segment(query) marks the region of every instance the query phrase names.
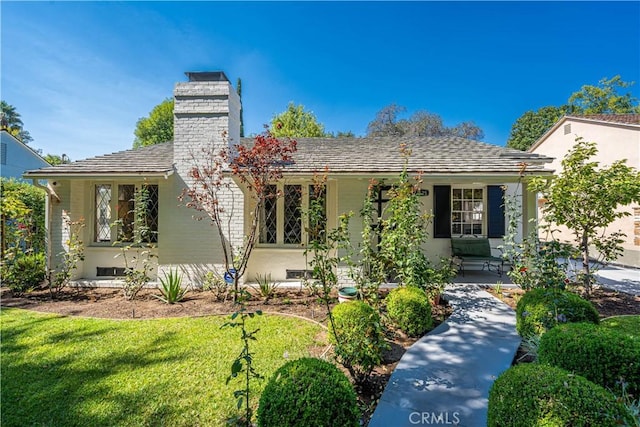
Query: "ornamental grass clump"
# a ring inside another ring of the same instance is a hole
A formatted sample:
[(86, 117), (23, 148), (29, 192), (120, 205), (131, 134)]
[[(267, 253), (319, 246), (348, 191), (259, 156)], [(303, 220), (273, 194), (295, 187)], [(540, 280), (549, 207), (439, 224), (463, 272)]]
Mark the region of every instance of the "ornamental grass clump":
[(261, 396), (257, 414), (258, 425), (262, 427), (317, 426), (360, 426), (359, 413), (355, 391), (348, 378), (331, 363), (316, 358), (302, 358), (288, 362), (276, 371), (267, 384)]
[(562, 368), (566, 370), (585, 377), (591, 381), (619, 394), (622, 390), (622, 382), (626, 383), (628, 392), (636, 397), (640, 390), (640, 341), (614, 329), (587, 323), (575, 323), (573, 324), (559, 325), (546, 333), (542, 336), (538, 352), (538, 362), (544, 363)]
[(387, 312), (393, 323), (409, 336), (416, 337), (422, 336), (426, 332), (432, 327), (431, 306), (428, 298), (423, 290), (419, 288), (410, 286), (399, 287), (391, 291), (386, 299), (387, 305)]
[(603, 427), (625, 425), (633, 425), (632, 417), (624, 406), (611, 392), (581, 376), (573, 374), (560, 368), (542, 364), (528, 363), (511, 367), (496, 379), (489, 393), (487, 426), (491, 427), (552, 426), (596, 426)]
[(599, 323), (599, 315), (592, 303), (570, 292), (557, 289), (549, 289), (539, 288), (528, 291), (519, 301), (516, 308), (516, 328), (521, 337), (527, 337), (533, 334), (541, 335), (558, 324), (567, 323), (584, 322)]

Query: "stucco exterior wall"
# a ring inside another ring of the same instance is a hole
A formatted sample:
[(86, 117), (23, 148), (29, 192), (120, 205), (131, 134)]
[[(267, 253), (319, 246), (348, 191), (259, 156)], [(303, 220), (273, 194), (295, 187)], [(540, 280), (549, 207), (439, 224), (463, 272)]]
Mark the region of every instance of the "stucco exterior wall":
[[(550, 167), (560, 173), (562, 160), (574, 145), (577, 137), (581, 137), (586, 141), (597, 143), (598, 153), (596, 159), (602, 167), (607, 166), (618, 160), (626, 159), (629, 166), (640, 169), (640, 125), (621, 125), (568, 118), (542, 140), (537, 147), (532, 148), (532, 152), (556, 158)], [(640, 208), (638, 204), (619, 207), (618, 211), (627, 212), (631, 215), (616, 220), (607, 228), (607, 232), (622, 231), (627, 236), (623, 244), (624, 254), (616, 261), (621, 264), (640, 267), (640, 218), (635, 218), (634, 209)], [(570, 241), (574, 238), (565, 227), (558, 227), (560, 231), (555, 235), (559, 240)], [(539, 214), (542, 218), (542, 210)]]
[[(329, 189), (327, 195), (328, 222), (329, 228), (337, 226), (339, 216), (345, 213), (353, 212), (353, 216), (350, 222), (350, 234), (356, 253), (360, 244), (363, 225), (359, 215), (369, 184), (369, 178), (347, 177), (340, 177), (329, 182)], [(250, 282), (255, 280), (256, 274), (271, 273), (272, 280), (281, 282), (286, 280), (286, 270), (302, 270), (309, 269), (306, 263), (304, 255), (304, 247), (286, 247), (274, 245), (258, 245), (253, 252), (246, 278)], [(441, 258), (448, 258), (451, 254), (450, 238), (433, 238), (433, 227), (431, 224), (428, 230), (429, 236), (423, 247), (426, 254), (434, 263), (438, 263)], [(452, 184), (451, 181), (431, 181), (425, 180), (421, 188), (427, 190), (429, 194), (420, 197), (425, 213), (433, 213), (433, 184)], [(522, 199), (522, 187), (514, 183), (505, 183), (509, 195), (517, 195)], [(347, 274), (348, 270), (344, 265), (338, 268), (339, 283), (348, 283)], [(503, 239), (491, 239), (491, 247), (497, 247), (503, 243)], [(470, 185), (470, 178), (462, 178), (457, 182), (461, 185)], [(523, 203), (526, 207), (532, 199), (535, 204), (535, 197), (525, 197)], [(521, 239), (523, 234), (521, 220), (517, 239)], [(479, 187), (484, 187), (484, 183), (475, 183)], [(387, 177), (386, 182), (390, 183), (394, 180)], [(530, 209), (529, 213), (535, 215), (535, 211)], [(529, 223), (527, 218), (523, 223)], [(476, 268), (472, 265), (470, 269)]]

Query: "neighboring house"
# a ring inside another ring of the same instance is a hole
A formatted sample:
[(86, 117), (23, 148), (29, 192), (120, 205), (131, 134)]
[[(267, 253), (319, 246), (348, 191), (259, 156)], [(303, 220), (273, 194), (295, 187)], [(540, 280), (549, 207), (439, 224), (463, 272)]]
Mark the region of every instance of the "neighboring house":
[[(613, 115), (609, 114), (594, 114), (596, 115), (564, 116), (530, 148), (528, 152), (553, 157), (552, 168), (559, 172), (561, 168), (561, 161), (574, 145), (577, 137), (581, 137), (583, 140), (597, 143), (598, 154), (594, 160), (598, 161), (601, 166), (607, 166), (618, 160), (626, 159), (628, 165), (640, 170), (640, 114)], [(614, 221), (607, 229), (610, 233), (620, 230), (628, 236), (623, 244), (624, 252), (617, 262), (624, 265), (640, 267), (640, 205), (636, 204), (620, 207), (619, 210), (629, 212), (629, 216)], [(568, 241), (572, 240), (572, 234), (562, 227), (560, 232), (555, 235), (558, 239)]]
[[(256, 274), (270, 273), (275, 281), (293, 279), (306, 269), (304, 245), (307, 240), (301, 213), (309, 204), (309, 192), (314, 172), (329, 168), (326, 196), (327, 227), (335, 227), (340, 213), (360, 211), (371, 177), (388, 184), (395, 181), (404, 165), (398, 147), (404, 141), (413, 152), (408, 166), (409, 172), (423, 172), (422, 197), (425, 211), (433, 212), (435, 220), (425, 250), (436, 262), (440, 256), (450, 256), (450, 235), (474, 234), (492, 237), (494, 246), (500, 243), (505, 231), (505, 220), (502, 205), (503, 188), (512, 193), (516, 192), (521, 174), (552, 174), (544, 165), (552, 160), (542, 156), (459, 138), (299, 138), (293, 163), (286, 166), (284, 178), (275, 184), (285, 195), (264, 209), (260, 241), (253, 252), (246, 280), (253, 280)], [(111, 224), (118, 219), (130, 222), (131, 198), (136, 188), (147, 186), (151, 201), (147, 222), (157, 233), (158, 274), (176, 266), (194, 282), (205, 271), (214, 267), (221, 271), (222, 255), (214, 228), (206, 221), (194, 221), (196, 212), (181, 205), (177, 196), (192, 182), (188, 173), (202, 147), (222, 147), (252, 140), (240, 138), (240, 100), (223, 72), (187, 73), (189, 81), (178, 83), (174, 91), (175, 102), (174, 142), (120, 152), (28, 172), (25, 176), (31, 179), (47, 179), (50, 190), (50, 239), (53, 255), (63, 250), (66, 233), (64, 218), (86, 220), (83, 239), (86, 243), (85, 258), (77, 270), (76, 278), (91, 281), (112, 279), (117, 267), (122, 267), (122, 259), (113, 257), (120, 251), (112, 244), (119, 230)], [(227, 213), (232, 213), (232, 242), (240, 245), (250, 219), (250, 200), (235, 184), (222, 202)], [(523, 231), (528, 233), (528, 219), (536, 214), (535, 195), (527, 193), (526, 186), (523, 195)], [(359, 240), (361, 223), (355, 218), (352, 224), (352, 237)]]
[(0, 176), (3, 178), (13, 178), (21, 180), (24, 173), (29, 170), (51, 166), (39, 154), (16, 138), (3, 128), (0, 132)]

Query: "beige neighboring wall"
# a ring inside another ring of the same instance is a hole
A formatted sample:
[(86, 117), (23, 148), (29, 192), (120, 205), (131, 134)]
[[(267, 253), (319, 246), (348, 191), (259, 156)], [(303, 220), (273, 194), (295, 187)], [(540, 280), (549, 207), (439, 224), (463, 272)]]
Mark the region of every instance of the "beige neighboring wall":
[[(597, 160), (601, 166), (607, 166), (618, 160), (626, 159), (628, 165), (640, 170), (640, 124), (625, 124), (580, 117), (564, 117), (531, 147), (530, 152), (544, 155), (555, 158), (551, 165), (551, 169), (555, 169), (556, 173), (560, 172), (562, 160), (574, 145), (577, 137), (581, 137), (584, 141), (596, 142), (598, 150)], [(622, 231), (627, 236), (623, 244), (624, 254), (618, 259), (617, 263), (631, 266), (640, 267), (640, 206), (637, 203), (621, 207), (617, 210), (628, 212), (630, 216), (618, 219), (607, 228), (607, 232)], [(564, 229), (556, 236), (560, 239), (570, 241), (572, 237), (568, 230)]]

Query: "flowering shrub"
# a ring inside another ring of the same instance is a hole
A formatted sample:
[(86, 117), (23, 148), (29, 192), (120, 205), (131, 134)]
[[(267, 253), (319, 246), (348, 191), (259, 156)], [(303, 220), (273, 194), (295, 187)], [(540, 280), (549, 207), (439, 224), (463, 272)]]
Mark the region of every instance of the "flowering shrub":
[[(548, 225), (540, 229), (534, 221), (531, 233), (520, 242), (516, 241), (521, 220), (521, 204), (519, 196), (504, 196), (505, 211), (508, 221), (507, 232), (504, 238), (503, 255), (506, 261), (510, 263), (512, 267), (508, 274), (513, 283), (526, 290), (536, 288), (553, 288), (564, 289), (569, 282), (567, 277), (568, 261), (572, 254), (571, 246), (553, 239), (553, 235)], [(547, 237), (546, 241), (542, 241), (539, 236), (541, 230)]]

